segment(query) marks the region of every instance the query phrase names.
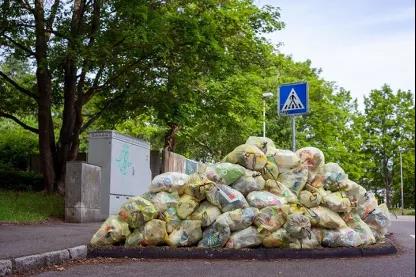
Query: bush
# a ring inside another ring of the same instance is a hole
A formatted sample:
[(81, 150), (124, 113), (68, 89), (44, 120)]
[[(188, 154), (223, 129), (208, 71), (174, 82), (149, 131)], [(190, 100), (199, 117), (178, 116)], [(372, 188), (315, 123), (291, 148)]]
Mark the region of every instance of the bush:
[(37, 173), (13, 170), (8, 169), (0, 168), (0, 189), (10, 190), (17, 191), (40, 191), (44, 189), (43, 181), (43, 177)]
[(0, 120), (0, 168), (4, 168), (6, 167), (11, 169), (26, 170), (29, 166), (29, 160), (30, 156), (37, 152), (38, 146), (38, 139), (36, 135), (17, 126), (11, 123), (4, 120)]

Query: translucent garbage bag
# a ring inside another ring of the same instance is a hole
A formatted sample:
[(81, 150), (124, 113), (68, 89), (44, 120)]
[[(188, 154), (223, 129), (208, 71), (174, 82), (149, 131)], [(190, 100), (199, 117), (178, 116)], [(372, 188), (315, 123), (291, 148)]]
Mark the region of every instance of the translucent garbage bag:
[(368, 225), (362, 220), (358, 214), (354, 213), (348, 213), (343, 216), (343, 218), (347, 225), (349, 227), (355, 231), (359, 234), (363, 245), (369, 245), (375, 243), (376, 241), (372, 231)]
[(161, 219), (166, 222), (166, 229), (169, 234), (175, 229), (179, 228), (182, 220), (180, 218), (177, 214), (176, 208), (174, 207), (170, 207), (160, 215), (160, 219)]
[(118, 214), (121, 221), (127, 222), (130, 228), (134, 229), (144, 225), (144, 223), (156, 217), (158, 212), (154, 205), (149, 201), (139, 196), (136, 196), (131, 198), (121, 206)]
[(282, 210), (282, 209), (276, 206), (267, 206), (269, 207), (262, 208), (257, 215), (254, 220), (254, 225), (258, 226), (257, 230), (261, 233), (264, 229), (265, 230), (272, 232), (276, 231), (284, 225), (286, 221), (287, 216)]
[(341, 190), (341, 183), (349, 178), (348, 177), (348, 176), (340, 166), (336, 163), (328, 163), (323, 166), (323, 167), (320, 174), (322, 177), (324, 188), (333, 191), (337, 191)]
[(205, 173), (207, 178), (212, 181), (219, 184), (229, 185), (233, 183), (239, 179), (240, 177), (244, 176), (246, 172), (244, 167), (240, 165), (227, 162), (221, 162), (223, 163), (218, 163), (208, 167)]
[(200, 201), (204, 200), (206, 197), (206, 193), (215, 185), (212, 181), (207, 178), (203, 177), (200, 175), (195, 173), (195, 174), (190, 175), (187, 182), (183, 185), (179, 191), (180, 194), (186, 194), (191, 196)]
[(142, 242), (143, 245), (160, 245), (165, 243), (168, 237), (166, 229), (166, 222), (158, 219), (153, 219), (149, 221), (144, 225), (143, 234), (144, 238)]
[(267, 180), (265, 184), (265, 189), (270, 192), (278, 196), (285, 198), (288, 203), (298, 203), (299, 201), (296, 195), (287, 187), (283, 184), (278, 181), (272, 180)]
[(167, 240), (168, 245), (177, 247), (180, 246), (191, 246), (196, 244), (202, 237), (201, 220), (183, 220), (179, 228), (174, 230), (169, 236)]
[(192, 214), (199, 204), (199, 203), (196, 199), (189, 195), (185, 194), (181, 196), (177, 204), (176, 209), (177, 214), (181, 219), (185, 219), (191, 214)]
[(371, 229), (377, 241), (383, 240), (388, 231), (388, 228), (391, 224), (390, 213), (386, 205), (386, 204), (383, 203), (378, 206), (375, 210), (368, 214), (364, 221)]
[(166, 172), (159, 175), (155, 176), (151, 182), (149, 189), (150, 192), (157, 192), (162, 191), (171, 192), (176, 191), (182, 187), (186, 182), (188, 178), (188, 175), (183, 173), (175, 172)]
[(339, 183), (340, 189), (344, 192), (346, 197), (350, 200), (352, 207), (357, 207), (358, 203), (358, 200), (364, 198), (366, 193), (366, 189), (354, 182), (348, 179)]
[(263, 246), (267, 247), (268, 248), (284, 248), (288, 247), (291, 241), (291, 239), (288, 234), (286, 230), (282, 228), (275, 231), (270, 234), (267, 234), (264, 238), (262, 242)]
[(231, 187), (239, 191), (245, 196), (252, 191), (259, 191), (264, 189), (265, 181), (262, 176), (261, 173), (255, 171), (247, 170), (246, 170), (244, 175), (239, 178)]
[(245, 208), (249, 206), (246, 200), (242, 194), (238, 191), (228, 186), (224, 185), (215, 185), (211, 190), (207, 192), (207, 200), (212, 204), (220, 208), (222, 212), (231, 211), (240, 208)]
[(238, 209), (228, 212), (226, 212), (220, 215), (216, 220), (216, 222), (229, 226), (231, 231), (238, 231), (246, 228), (250, 226), (253, 222), (255, 218), (259, 211), (257, 208), (249, 207), (248, 208)]
[(203, 201), (189, 217), (189, 219), (194, 220), (201, 220), (201, 224), (203, 228), (204, 227), (211, 225), (217, 218), (217, 217), (221, 215), (221, 211), (218, 207), (213, 205), (207, 201)]
[(312, 192), (305, 190), (304, 190), (300, 192), (299, 197), (299, 202), (303, 205), (308, 208), (317, 207), (321, 203), (322, 199), (321, 194), (320, 194), (316, 192)]
[(278, 196), (270, 192), (266, 191), (252, 191), (254, 192), (250, 192), (247, 196), (247, 200), (250, 205), (250, 206), (255, 207), (260, 209), (269, 206), (275, 206), (280, 207), (287, 203), (285, 198), (281, 197)]
[(320, 206), (309, 209), (315, 214), (316, 214), (319, 219), (319, 221), (316, 225), (317, 225), (324, 228), (331, 229), (337, 229), (345, 227), (347, 227), (346, 223), (343, 220), (338, 214), (325, 207)]
[(366, 193), (358, 199), (357, 204), (356, 210), (362, 219), (364, 219), (379, 206), (377, 200), (372, 192), (368, 191), (366, 191)]
[(323, 198), (322, 203), (322, 205), (332, 210), (333, 211), (338, 213), (343, 212), (350, 212), (351, 210), (351, 203), (350, 201), (343, 192), (339, 191), (338, 192), (334, 192), (326, 194)]
[(292, 190), (297, 196), (304, 187), (308, 179), (308, 169), (305, 167), (298, 167), (282, 173), (278, 176), (277, 181), (278, 181), (283, 184), (291, 190)]
[(179, 200), (179, 195), (177, 191), (170, 193), (162, 191), (157, 193), (152, 197), (150, 201), (151, 201), (158, 211), (159, 213), (163, 213), (165, 211), (169, 208), (173, 207), (177, 207), (176, 206)]
[(310, 183), (314, 179), (316, 175), (325, 163), (325, 160), (323, 152), (319, 149), (314, 147), (305, 147), (296, 151), (296, 153), (299, 157), (302, 165), (307, 167), (308, 171), (308, 180)]
[(261, 170), (265, 165), (267, 161), (266, 155), (259, 149), (252, 145), (244, 144), (237, 147), (230, 153), (224, 158), (224, 161), (230, 163), (239, 164), (250, 170)]
[(278, 168), (280, 172), (285, 172), (297, 167), (299, 167), (300, 163), (300, 160), (296, 153), (289, 150), (285, 150), (272, 148), (267, 152), (267, 159), (277, 165)]
[(140, 247), (144, 239), (143, 230), (143, 228), (140, 229), (136, 229), (131, 233), (126, 238), (124, 246), (127, 247)]
[(262, 242), (262, 238), (261, 234), (257, 231), (255, 227), (251, 226), (247, 228), (233, 233), (232, 233), (228, 241), (224, 247), (237, 249), (244, 248), (252, 247), (260, 245)]
[(103, 246), (112, 245), (118, 242), (124, 241), (130, 233), (130, 231), (127, 223), (119, 220), (118, 216), (112, 215), (107, 218), (107, 219), (101, 226), (93, 236), (90, 241), (91, 245), (96, 246)]
[(274, 142), (270, 139), (266, 137), (262, 137), (250, 136), (247, 140), (245, 144), (256, 146), (258, 148), (264, 153), (266, 154), (270, 148), (275, 148)]
[(322, 246), (327, 247), (357, 247), (361, 245), (362, 243), (359, 233), (348, 227), (344, 227), (336, 230), (322, 229), (323, 235)]
[(209, 248), (220, 248), (224, 247), (229, 238), (231, 233), (230, 228), (227, 224), (224, 224), (220, 222), (216, 222), (203, 231), (202, 240), (199, 241), (198, 246), (198, 247)]
[(277, 180), (279, 173), (278, 166), (273, 163), (269, 161), (268, 160), (262, 170), (260, 171), (265, 181), (266, 180)]
[(305, 216), (301, 214), (292, 214), (287, 216), (287, 219), (285, 225), (284, 223), (284, 227), (290, 237), (295, 239), (302, 240), (307, 238), (310, 237), (311, 231), (311, 223), (308, 217)]
[(289, 248), (298, 249), (310, 249), (319, 248), (321, 245), (321, 243), (318, 237), (314, 231), (312, 230), (306, 238), (297, 240), (291, 240), (291, 241), (288, 246)]

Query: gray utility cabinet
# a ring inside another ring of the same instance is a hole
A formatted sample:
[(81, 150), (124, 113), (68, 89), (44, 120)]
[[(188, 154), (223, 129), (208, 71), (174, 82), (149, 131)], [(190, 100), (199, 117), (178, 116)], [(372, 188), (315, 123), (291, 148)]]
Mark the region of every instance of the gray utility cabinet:
[(114, 131), (98, 131), (89, 133), (89, 139), (87, 161), (89, 164), (96, 165), (101, 167), (101, 210), (104, 217), (110, 214), (116, 214), (121, 205), (131, 197), (146, 192), (151, 181), (150, 158), (150, 144), (142, 140), (128, 136), (120, 134)]

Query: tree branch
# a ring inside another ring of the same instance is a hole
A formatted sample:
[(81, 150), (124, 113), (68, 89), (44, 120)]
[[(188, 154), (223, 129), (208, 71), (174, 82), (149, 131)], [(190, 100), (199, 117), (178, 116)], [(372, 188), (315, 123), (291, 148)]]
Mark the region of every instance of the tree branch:
[(38, 100), (38, 96), (34, 94), (34, 93), (29, 90), (24, 88), (18, 84), (12, 79), (6, 75), (6, 74), (1, 71), (0, 72), (0, 76), (13, 86), (19, 91), (27, 96), (28, 96), (36, 100), (36, 101)]
[(11, 42), (19, 48), (23, 50), (33, 56), (35, 56), (35, 51), (34, 53), (31, 49), (16, 41), (7, 35), (3, 33), (2, 36)]
[(16, 117), (10, 114), (6, 113), (0, 111), (0, 117), (7, 118), (12, 120), (16, 123), (18, 124), (23, 128), (37, 134), (39, 133), (39, 130), (26, 124), (22, 121)]
[(60, 0), (55, 0), (53, 5), (52, 5), (49, 18), (46, 21), (46, 30), (52, 30), (52, 27), (57, 13), (60, 2)]
[(19, 1), (22, 6), (29, 11), (33, 13), (34, 13), (34, 9), (32, 8), (27, 0), (21, 0)]

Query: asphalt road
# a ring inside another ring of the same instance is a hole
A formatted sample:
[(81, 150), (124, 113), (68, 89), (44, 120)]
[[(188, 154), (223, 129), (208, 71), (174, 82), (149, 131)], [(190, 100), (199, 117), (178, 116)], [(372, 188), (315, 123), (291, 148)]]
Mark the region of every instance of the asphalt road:
[(324, 276), (346, 276), (350, 277), (357, 276), (415, 276), (415, 238), (410, 236), (415, 234), (415, 222), (414, 217), (401, 217), (393, 221), (390, 230), (393, 234), (393, 240), (400, 251), (395, 255), (364, 258), (326, 259), (312, 260), (314, 259), (263, 261), (236, 261), (214, 260), (123, 260), (100, 264), (87, 264), (61, 267), (59, 271), (42, 272), (39, 276), (133, 276), (199, 276), (240, 276), (288, 276), (292, 277), (299, 276), (305, 277)]

